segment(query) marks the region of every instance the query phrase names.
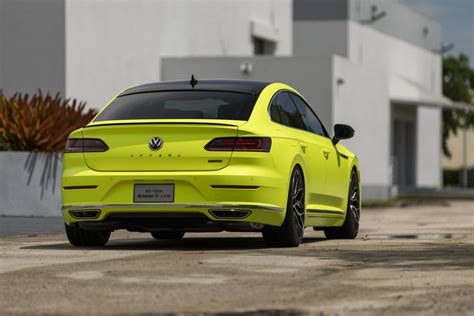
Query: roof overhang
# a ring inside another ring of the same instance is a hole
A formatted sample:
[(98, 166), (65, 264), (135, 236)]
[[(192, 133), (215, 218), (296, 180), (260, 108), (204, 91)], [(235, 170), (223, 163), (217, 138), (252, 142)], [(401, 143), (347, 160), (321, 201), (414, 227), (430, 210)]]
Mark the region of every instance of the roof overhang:
[(273, 25), (254, 19), (253, 19), (251, 20), (250, 21), (250, 29), (251, 35), (260, 38), (270, 41), (274, 42), (278, 42), (278, 29)]
[(459, 110), (461, 110), (465, 112), (474, 112), (474, 105), (462, 102), (453, 102), (453, 107)]
[(406, 78), (398, 76), (390, 76), (389, 92), (389, 96), (392, 102), (407, 104), (431, 106), (447, 108), (455, 108), (454, 102), (441, 94), (434, 93), (425, 88), (418, 83)]

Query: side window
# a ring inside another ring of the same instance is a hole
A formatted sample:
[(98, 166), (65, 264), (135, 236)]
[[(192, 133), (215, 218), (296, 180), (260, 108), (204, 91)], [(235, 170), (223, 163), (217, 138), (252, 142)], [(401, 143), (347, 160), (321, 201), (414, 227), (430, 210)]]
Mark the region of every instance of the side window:
[(271, 119), (275, 122), (291, 127), (299, 129), (307, 130), (307, 128), (303, 121), (301, 114), (297, 109), (291, 98), (287, 92), (279, 92), (274, 98), (271, 105), (270, 109), (270, 113)]
[(322, 124), (319, 119), (314, 113), (306, 102), (304, 101), (298, 96), (292, 93), (291, 92), (291, 97), (302, 116), (303, 121), (308, 128), (306, 129), (309, 131), (322, 136), (328, 136)]

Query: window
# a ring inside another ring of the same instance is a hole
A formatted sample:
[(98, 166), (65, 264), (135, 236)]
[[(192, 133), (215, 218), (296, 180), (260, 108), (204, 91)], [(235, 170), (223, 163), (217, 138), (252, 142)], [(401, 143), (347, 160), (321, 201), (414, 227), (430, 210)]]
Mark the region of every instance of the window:
[(245, 93), (214, 91), (164, 91), (160, 92), (152, 92), (126, 95), (117, 97), (94, 121), (119, 120), (146, 119), (218, 119), (241, 120), (248, 120), (255, 104), (257, 96)]
[(254, 48), (254, 55), (274, 55), (276, 47), (276, 43), (272, 41), (259, 37), (254, 36), (252, 37)]
[(290, 93), (291, 98), (295, 104), (302, 116), (302, 119), (307, 127), (308, 131), (309, 131), (322, 136), (328, 136), (326, 131), (319, 119), (307, 103), (298, 96), (296, 94)]
[(287, 92), (279, 92), (274, 98), (271, 105), (270, 110), (270, 115), (272, 120), (278, 123), (291, 127), (300, 129), (307, 130), (307, 128), (304, 123), (302, 119), (301, 114), (297, 109), (295, 105)]

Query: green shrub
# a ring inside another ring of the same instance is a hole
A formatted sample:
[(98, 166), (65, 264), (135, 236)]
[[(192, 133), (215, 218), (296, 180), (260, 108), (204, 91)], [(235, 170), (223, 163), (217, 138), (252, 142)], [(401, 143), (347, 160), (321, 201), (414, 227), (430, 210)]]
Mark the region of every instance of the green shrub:
[(48, 94), (44, 95), (40, 91), (30, 97), (28, 94), (16, 94), (9, 98), (0, 91), (0, 150), (30, 151), (43, 152), (59, 152), (63, 151), (68, 136), (72, 131), (85, 125), (91, 121), (97, 113), (92, 109), (85, 111), (85, 103), (74, 100), (66, 99), (62, 99), (58, 94), (54, 97)]

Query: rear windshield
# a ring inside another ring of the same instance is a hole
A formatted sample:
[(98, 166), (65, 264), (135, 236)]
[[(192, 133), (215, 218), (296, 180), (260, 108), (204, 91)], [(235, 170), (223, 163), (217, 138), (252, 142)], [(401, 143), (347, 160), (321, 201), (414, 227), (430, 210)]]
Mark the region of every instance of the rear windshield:
[(236, 92), (208, 91), (168, 91), (164, 92), (152, 92), (120, 96), (113, 100), (112, 103), (99, 114), (95, 121), (144, 119), (217, 119), (240, 120), (248, 120), (255, 104), (257, 96), (249, 94)]

